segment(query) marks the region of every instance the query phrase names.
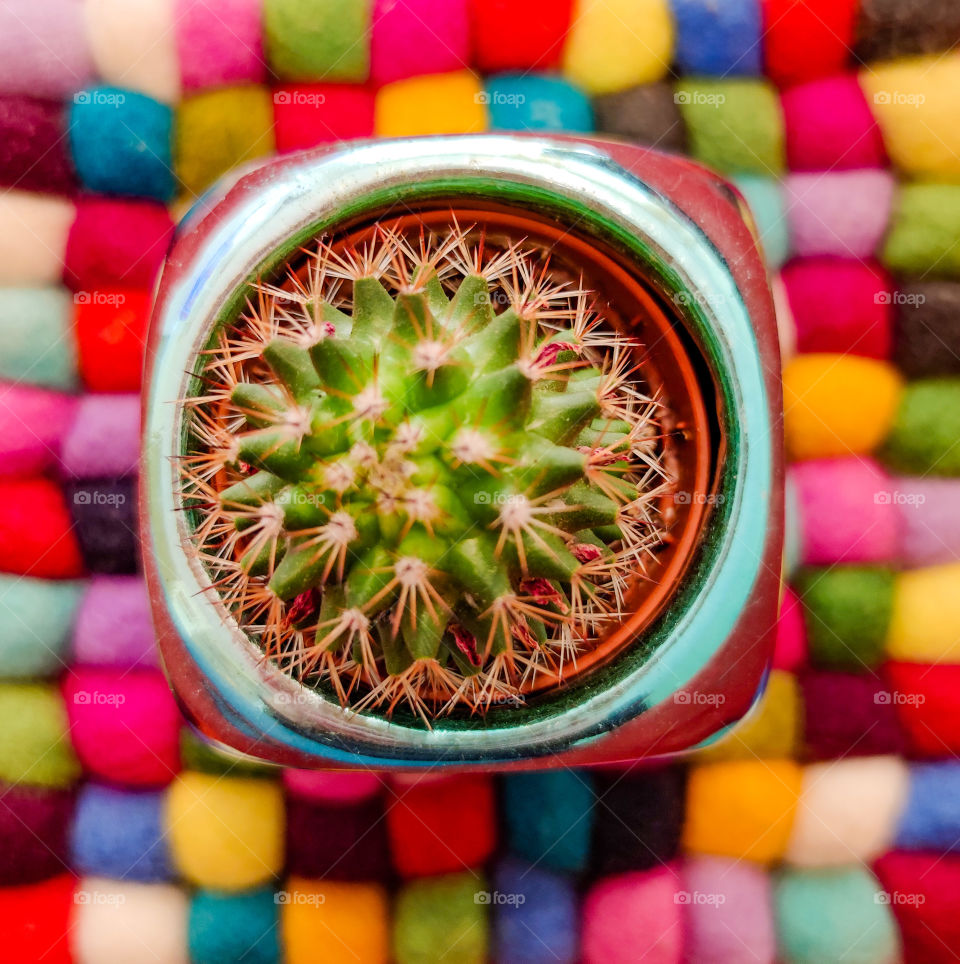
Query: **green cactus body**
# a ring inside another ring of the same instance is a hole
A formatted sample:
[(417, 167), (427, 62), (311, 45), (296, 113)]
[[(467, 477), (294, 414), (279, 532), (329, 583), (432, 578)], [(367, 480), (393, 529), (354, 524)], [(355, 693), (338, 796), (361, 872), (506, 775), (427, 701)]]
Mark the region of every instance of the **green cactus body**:
[[(551, 279), (543, 253), (513, 245), (487, 255), (463, 230), (424, 245), (382, 229), (378, 242), (344, 254), (319, 241), (307, 268), (278, 286), (259, 284), (242, 317), (222, 328), (205, 357), (204, 394), (188, 400), (195, 437), (184, 467), (184, 499), (195, 512), (195, 543), (227, 608), (266, 656), (307, 684), (330, 688), (344, 705), (389, 713), (404, 704), (428, 723), (437, 714), (516, 700), (533, 684), (562, 683), (565, 670), (622, 618), (628, 590), (662, 535), (658, 505), (670, 485), (658, 455), (658, 402), (646, 394), (635, 370), (633, 343), (606, 328), (578, 287)], [(504, 296), (508, 305), (496, 313), (491, 295)]]

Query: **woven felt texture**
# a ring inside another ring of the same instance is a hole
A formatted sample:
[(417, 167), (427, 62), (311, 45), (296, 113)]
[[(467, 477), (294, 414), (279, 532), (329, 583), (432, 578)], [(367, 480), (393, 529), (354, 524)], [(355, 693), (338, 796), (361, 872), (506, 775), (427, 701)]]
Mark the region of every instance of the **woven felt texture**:
[[(943, 0), (226, 0), (7, 0), (0, 7), (0, 450), (0, 959), (19, 963), (143, 961), (146, 947), (162, 962), (464, 962), (810, 962), (941, 964), (960, 955), (958, 635), (960, 587), (960, 143), (958, 135), (960, 12)], [(182, 719), (159, 668), (134, 529), (141, 375), (152, 291), (176, 222), (218, 176), (271, 155), (357, 138), (488, 130), (582, 131), (681, 152), (728, 175), (745, 197), (773, 278), (784, 357), (789, 499), (786, 579), (770, 683), (746, 722), (688, 760), (620, 769), (388, 777), (367, 772), (273, 771), (206, 744)]]

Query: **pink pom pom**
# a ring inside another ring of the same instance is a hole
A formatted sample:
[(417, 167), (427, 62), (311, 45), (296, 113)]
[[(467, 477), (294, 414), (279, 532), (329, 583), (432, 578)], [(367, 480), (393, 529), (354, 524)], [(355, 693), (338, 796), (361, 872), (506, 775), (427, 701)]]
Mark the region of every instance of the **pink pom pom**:
[(785, 587), (777, 627), (774, 653), (772, 665), (774, 669), (794, 672), (806, 664), (808, 648), (802, 606), (796, 594), (789, 587)]
[(789, 175), (784, 181), (785, 203), (793, 252), (798, 256), (827, 255), (861, 259), (870, 257), (876, 252), (889, 220), (894, 188), (894, 178), (888, 171), (862, 170)]
[(842, 75), (800, 84), (783, 92), (781, 100), (784, 119), (787, 158), (790, 169), (803, 171), (842, 170), (885, 166), (886, 154), (880, 132), (857, 80), (854, 75)]
[(78, 399), (75, 416), (64, 438), (61, 458), (64, 474), (84, 478), (107, 477), (120, 477), (136, 473), (139, 458), (140, 398), (134, 394), (88, 394)]
[(0, 91), (39, 97), (61, 98), (71, 94), (85, 86), (93, 76), (94, 69), (84, 21), (84, 6), (76, 0), (5, 0), (0, 5)]
[(175, 0), (173, 15), (177, 52), (183, 88), (188, 91), (217, 86), (227, 86), (245, 82), (260, 83), (265, 77), (265, 63), (262, 47), (261, 0), (188, 0)]
[(161, 786), (170, 782), (180, 769), (179, 748), (180, 714), (162, 673), (151, 671), (115, 671), (99, 669), (74, 668), (66, 676), (63, 687), (73, 746), (85, 769), (107, 781), (130, 786)]
[(907, 477), (894, 479), (891, 484), (892, 496), (900, 522), (900, 552), (904, 567), (919, 567), (960, 560), (960, 479)]
[(892, 330), (893, 300), (890, 278), (878, 263), (823, 257), (796, 259), (783, 267), (781, 276), (789, 301), (797, 332), (797, 350), (801, 353), (844, 353), (879, 359), (889, 359), (892, 349)]
[(686, 919), (686, 960), (723, 964), (738, 964), (745, 960), (761, 964), (771, 964), (776, 958), (776, 942), (769, 877), (765, 870), (748, 863), (713, 857), (700, 857), (689, 860), (682, 869), (683, 889), (681, 893)]
[(682, 888), (676, 871), (671, 867), (662, 867), (652, 871), (629, 873), (606, 878), (595, 884), (586, 897), (583, 916), (582, 953), (584, 964), (632, 964), (641, 960), (646, 964), (679, 964), (682, 958), (682, 937), (683, 931), (678, 893)]
[(126, 669), (133, 667), (152, 668), (158, 665), (154, 635), (145, 583), (140, 576), (118, 576), (100, 575), (92, 578), (80, 604), (73, 627), (72, 644), (73, 659), (79, 664), (116, 667)]
[(285, 769), (283, 773), (283, 782), (286, 789), (292, 795), (315, 801), (336, 804), (352, 804), (375, 795), (383, 786), (377, 773), (365, 771), (338, 771)]
[(889, 478), (876, 462), (864, 457), (810, 460), (793, 464), (789, 471), (801, 507), (802, 557), (804, 563), (812, 565), (829, 565), (840, 562), (849, 563), (886, 562), (896, 556), (898, 545), (898, 521), (896, 509), (892, 502)]
[(61, 444), (73, 417), (76, 400), (71, 396), (25, 385), (6, 383), (0, 385), (0, 475), (8, 476), (38, 474), (56, 465), (60, 456)]
[(371, 46), (371, 79), (379, 85), (408, 77), (459, 70), (470, 65), (468, 12), (466, 0), (375, 0)]

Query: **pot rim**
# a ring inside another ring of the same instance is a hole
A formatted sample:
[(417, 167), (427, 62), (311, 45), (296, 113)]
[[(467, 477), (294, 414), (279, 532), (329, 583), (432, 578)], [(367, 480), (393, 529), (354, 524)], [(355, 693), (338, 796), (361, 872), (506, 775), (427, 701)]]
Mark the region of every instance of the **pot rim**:
[[(763, 556), (772, 480), (771, 428), (764, 376), (747, 307), (728, 268), (708, 237), (671, 202), (592, 145), (507, 135), (466, 135), (357, 143), (311, 152), (261, 167), (240, 178), (205, 219), (188, 216), (189, 233), (178, 242), (165, 266), (151, 334), (153, 353), (144, 428), (143, 513), (167, 610), (184, 646), (236, 719), (288, 747), (335, 761), (356, 763), (358, 751), (371, 763), (420, 765), (441, 760), (488, 763), (557, 753), (590, 740), (667, 699), (696, 676), (723, 643), (747, 602)], [(680, 294), (679, 312), (707, 361), (722, 405), (719, 415), (727, 447), (719, 504), (703, 541), (698, 562), (666, 613), (645, 632), (652, 640), (649, 657), (624, 652), (594, 680), (577, 685), (576, 700), (506, 711), (480, 725), (441, 720), (429, 731), (343, 708), (261, 660), (260, 652), (218, 603), (203, 592), (211, 581), (202, 564), (185, 551), (189, 541), (172, 454), (181, 451), (185, 425), (175, 400), (188, 392), (196, 354), (220, 320), (232, 314), (250, 279), (280, 263), (303, 241), (330, 226), (390, 203), (414, 204), (447, 196), (469, 201), (486, 199), (552, 213), (574, 224), (581, 234), (596, 236), (644, 266), (644, 276), (665, 296)]]

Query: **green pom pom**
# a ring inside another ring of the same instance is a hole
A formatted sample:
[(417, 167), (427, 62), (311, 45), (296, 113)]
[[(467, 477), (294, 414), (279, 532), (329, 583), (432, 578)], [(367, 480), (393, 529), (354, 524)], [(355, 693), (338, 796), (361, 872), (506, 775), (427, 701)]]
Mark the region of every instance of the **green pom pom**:
[(896, 472), (921, 475), (960, 476), (960, 378), (934, 378), (907, 383), (883, 452), (885, 459)]
[(879, 567), (840, 566), (830, 569), (807, 569), (800, 574), (798, 585), (803, 603), (812, 663), (825, 668), (847, 669), (859, 672), (879, 664), (883, 657), (886, 636), (892, 612), (894, 575), (891, 570)]
[(470, 873), (420, 880), (406, 885), (398, 895), (394, 924), (393, 945), (397, 964), (482, 964), (487, 960), (488, 930), (486, 907), (489, 897), (484, 880)]
[(69, 738), (67, 715), (60, 690), (54, 686), (39, 684), (0, 684), (0, 755), (0, 781), (47, 787), (67, 787), (80, 776), (80, 765), (74, 754)]

